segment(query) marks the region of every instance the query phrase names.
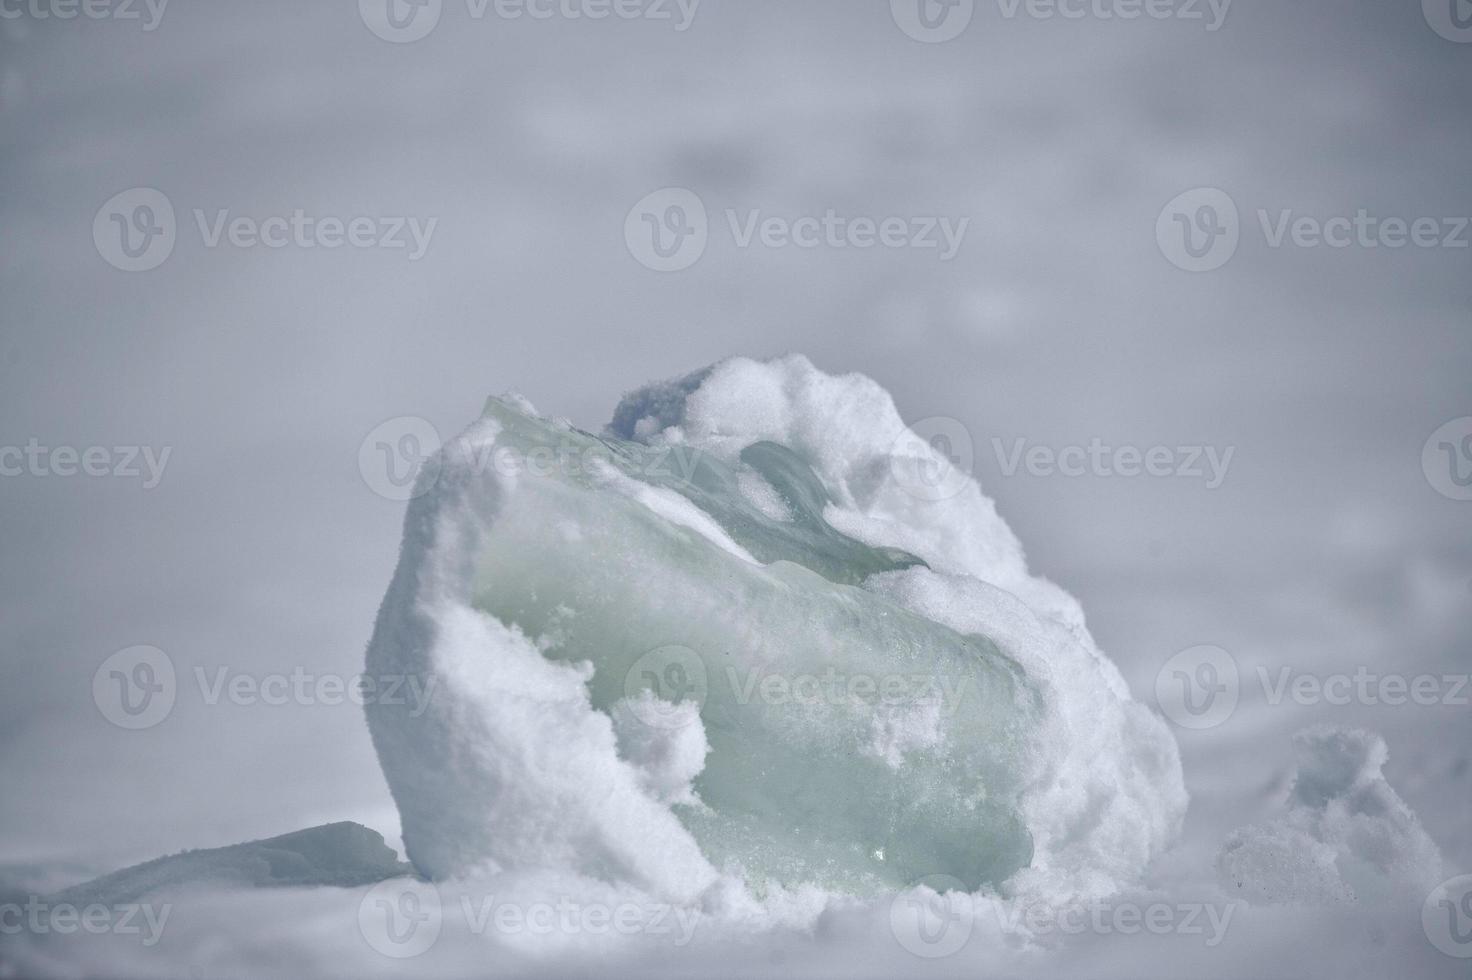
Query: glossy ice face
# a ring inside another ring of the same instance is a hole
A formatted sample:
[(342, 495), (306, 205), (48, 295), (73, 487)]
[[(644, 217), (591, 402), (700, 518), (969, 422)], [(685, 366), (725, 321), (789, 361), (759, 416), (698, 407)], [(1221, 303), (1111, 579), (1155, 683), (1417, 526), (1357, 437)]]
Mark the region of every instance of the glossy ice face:
[(693, 781), (694, 795), (674, 801), (675, 813), (714, 866), (739, 865), (754, 884), (812, 882), (846, 891), (905, 885), (931, 874), (949, 874), (972, 888), (1002, 882), (1032, 858), (1032, 840), (1016, 809), (1022, 762), (1041, 708), (1036, 690), (1019, 666), (985, 637), (963, 635), (859, 586), (870, 575), (924, 564), (905, 552), (869, 546), (837, 532), (822, 516), (828, 499), (820, 480), (795, 452), (771, 442), (754, 443), (730, 463), (695, 449), (657, 450), (558, 426), (493, 400), (486, 413), (499, 426), (497, 466), (513, 477), (474, 558), (473, 605), (525, 633), (550, 660), (589, 663), (592, 707), (614, 717), (621, 747), (657, 755), (690, 738), (685, 726), (701, 727), (710, 750)]

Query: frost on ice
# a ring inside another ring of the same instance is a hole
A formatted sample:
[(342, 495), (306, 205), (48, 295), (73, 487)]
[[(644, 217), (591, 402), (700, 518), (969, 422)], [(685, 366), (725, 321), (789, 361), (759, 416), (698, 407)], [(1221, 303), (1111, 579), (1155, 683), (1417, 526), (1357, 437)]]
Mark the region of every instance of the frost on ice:
[[(928, 875), (947, 874), (968, 887), (1103, 894), (1132, 878), (1176, 835), (1186, 802), (1175, 742), (1160, 720), (1132, 699), (1116, 667), (1096, 649), (1076, 602), (1059, 588), (1028, 573), (1020, 545), (977, 485), (905, 428), (888, 393), (864, 376), (827, 376), (799, 355), (765, 363), (739, 359), (628, 395), (601, 436), (537, 414), (522, 398), (491, 399), (482, 418), (446, 447), (409, 509), (400, 561), (367, 654), (372, 675), (418, 674), (437, 694), (420, 715), (388, 703), (367, 707), (373, 740), (402, 817), (405, 848), (420, 873), (436, 878), (506, 870), (567, 870), (687, 902), (734, 874), (756, 889), (809, 885), (856, 894), (907, 886)], [(951, 482), (949, 494), (916, 492), (919, 472)]]

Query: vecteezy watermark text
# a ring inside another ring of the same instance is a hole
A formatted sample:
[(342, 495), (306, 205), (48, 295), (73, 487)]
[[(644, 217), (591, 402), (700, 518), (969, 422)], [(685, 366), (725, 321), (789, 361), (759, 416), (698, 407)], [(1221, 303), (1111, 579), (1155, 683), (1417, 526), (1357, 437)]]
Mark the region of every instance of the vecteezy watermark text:
[(1012, 933), (1023, 932), (1040, 937), (1052, 935), (1175, 935), (1200, 937), (1204, 946), (1215, 949), (1224, 939), (1239, 903), (1175, 903), (1155, 902), (1143, 904), (1129, 901), (1090, 901), (1058, 905), (1041, 901), (1006, 901), (992, 896), (982, 900), (1005, 930)]
[(966, 691), (974, 678), (970, 676), (955, 677), (921, 672), (870, 674), (861, 672), (844, 673), (831, 666), (820, 673), (779, 671), (760, 666), (741, 670), (733, 666), (726, 666), (726, 678), (737, 704), (746, 705), (755, 702), (774, 706), (821, 707), (837, 708), (863, 704), (892, 707), (935, 704), (946, 717), (953, 716), (960, 707)]
[[(692, 25), (702, 0), (464, 0), (466, 13), (471, 22), (480, 22), (491, 16), (503, 21), (565, 22), (640, 21), (672, 25), (675, 32), (684, 33)], [(428, 37), (439, 24), (445, 7), (443, 0), (359, 0), (359, 14), (366, 27), (379, 39), (393, 43), (411, 43)]]
[(1411, 705), (1428, 707), (1438, 705), (1465, 707), (1472, 703), (1469, 693), (1472, 677), (1467, 674), (1421, 674), (1412, 676), (1396, 673), (1381, 673), (1360, 665), (1352, 673), (1314, 674), (1283, 666), (1271, 671), (1267, 667), (1257, 666), (1255, 671), (1268, 705), (1277, 706), (1287, 700), (1302, 706), (1326, 705), (1343, 706), (1354, 704), (1398, 707)]
[(755, 243), (770, 249), (797, 248), (866, 249), (876, 247), (895, 249), (939, 250), (938, 259), (943, 262), (951, 261), (959, 251), (970, 223), (970, 217), (923, 216), (911, 217), (892, 216), (880, 218), (843, 216), (833, 209), (826, 210), (822, 216), (810, 215), (791, 217), (775, 215), (763, 216), (761, 209), (748, 209), (744, 214), (735, 209), (726, 209), (724, 215), (737, 248), (748, 249)]
[(1041, 445), (1029, 446), (1024, 438), (1015, 439), (1009, 448), (1000, 438), (992, 438), (993, 450), (1002, 475), (1011, 478), (1022, 468), (1031, 476), (1077, 478), (1089, 476), (1105, 478), (1163, 478), (1204, 479), (1207, 489), (1215, 490), (1223, 484), (1237, 448), (1231, 445), (1223, 450), (1213, 446), (1192, 445), (1172, 446), (1158, 445), (1144, 448), (1128, 445), (1116, 447), (1107, 445), (1096, 436), (1087, 446), (1075, 445), (1057, 448)]
[(143, 32), (154, 32), (160, 25), (170, 0), (0, 0), (0, 20), (28, 19), (38, 21), (71, 21), (80, 18), (94, 21), (109, 20), (123, 22), (140, 22)]
[(513, 940), (519, 937), (641, 935), (658, 937), (676, 947), (684, 947), (692, 941), (701, 916), (700, 910), (659, 902), (606, 902), (565, 895), (539, 900), (510, 900), (491, 894), (461, 894), (454, 903), (447, 903), (434, 883), (405, 878), (386, 880), (368, 890), (359, 904), (358, 925), (362, 937), (375, 951), (397, 960), (419, 956), (432, 948), (449, 919), (458, 914), (465, 931), (474, 936)]
[(213, 707), (222, 701), (239, 706), (325, 705), (385, 705), (406, 707), (410, 717), (419, 717), (428, 707), (438, 679), (433, 675), (403, 674), (370, 675), (358, 674), (347, 677), (338, 674), (310, 672), (299, 666), (286, 673), (250, 674), (219, 666), (211, 672), (196, 665), (193, 674), (204, 703)]
[[(1406, 673), (1383, 671), (1360, 665), (1351, 670), (1326, 673), (1300, 670), (1283, 664), (1273, 668), (1257, 665), (1251, 675), (1258, 683), (1263, 700), (1270, 708), (1290, 703), (1301, 707), (1362, 705), (1396, 708), (1413, 707), (1467, 707), (1472, 704), (1472, 676), (1464, 673)], [(1233, 715), (1242, 696), (1243, 675), (1235, 658), (1224, 648), (1203, 644), (1177, 653), (1162, 666), (1156, 677), (1156, 700), (1163, 713), (1181, 728), (1200, 730), (1218, 727)]]
[(1015, 20), (1020, 14), (1035, 20), (1071, 20), (1129, 21), (1141, 19), (1202, 22), (1206, 31), (1216, 33), (1224, 24), (1234, 0), (995, 0), (1004, 19)]
[(659, 446), (624, 445), (618, 453), (603, 443), (569, 442), (524, 449), (492, 442), (476, 444), (460, 440), (443, 445), (435, 425), (418, 416), (402, 416), (382, 422), (367, 434), (359, 445), (358, 462), (361, 478), (373, 492), (389, 500), (404, 501), (429, 493), (447, 467), (457, 472), (513, 478), (522, 475), (537, 477), (598, 475), (614, 462), (655, 483), (691, 482), (704, 457), (703, 451), (683, 445)]
[[(1304, 214), (1292, 208), (1256, 209), (1254, 222), (1268, 248), (1398, 250), (1408, 248), (1466, 250), (1472, 241), (1468, 234), (1472, 219), (1466, 216), (1389, 216), (1377, 214), (1366, 208), (1326, 217)], [(1224, 190), (1203, 186), (1182, 193), (1167, 204), (1157, 216), (1156, 232), (1159, 249), (1171, 263), (1188, 272), (1207, 272), (1221, 268), (1235, 256), (1244, 233), (1237, 204)]]
[(81, 906), (66, 902), (50, 902), (39, 896), (32, 895), (24, 902), (0, 902), (0, 935), (18, 935), (25, 932), (34, 935), (67, 935), (83, 932), (94, 935), (139, 936), (141, 945), (151, 947), (158, 944), (172, 910), (172, 904), (130, 903), (111, 904), (91, 903)]
[(142, 480), (142, 488), (150, 490), (156, 488), (161, 482), (172, 452), (172, 447), (132, 446), (47, 446), (34, 436), (22, 446), (0, 446), (0, 477), (68, 478), (81, 475), (94, 478), (107, 477)]
[[(1188, 23), (1203, 23), (1207, 32), (1216, 32), (1224, 24), (1234, 0), (994, 0), (1001, 18), (1009, 22), (1022, 17), (1039, 21), (1133, 21), (1143, 19), (1156, 21), (1175, 20)], [(977, 0), (890, 0), (891, 14), (896, 25), (911, 39), (928, 43), (941, 43), (955, 39), (965, 32), (975, 16)]]
[(1035, 900), (1004, 900), (995, 896), (970, 894), (962, 883), (951, 876), (940, 874), (926, 877), (891, 900), (890, 923), (892, 936), (908, 952), (926, 959), (944, 958), (960, 952), (968, 943), (978, 920), (989, 914), (1004, 933), (1034, 937), (1094, 935), (1103, 936), (1168, 935), (1198, 937), (1206, 948), (1215, 948), (1224, 941), (1239, 903), (1165, 902), (1138, 902), (1121, 899), (1068, 902), (1057, 904)]
[[(355, 215), (348, 217), (314, 214), (299, 208), (284, 213), (261, 216), (237, 214), (229, 208), (208, 210), (196, 207), (192, 212), (193, 224), (203, 248), (328, 250), (342, 249), (404, 251), (411, 262), (417, 262), (426, 255), (439, 222), (437, 217)], [(140, 187), (122, 191), (105, 202), (93, 218), (93, 241), (98, 252), (111, 266), (127, 272), (145, 272), (161, 266), (174, 252), (180, 233), (173, 202), (159, 190)]]
[[(404, 707), (410, 717), (418, 717), (427, 710), (436, 690), (437, 678), (431, 674), (343, 674), (310, 671), (299, 665), (286, 672), (244, 672), (225, 665), (209, 669), (196, 665), (191, 673), (201, 702), (212, 707), (225, 703), (241, 707), (375, 705)], [(157, 647), (141, 645), (118, 651), (106, 659), (93, 674), (92, 685), (93, 701), (104, 718), (118, 727), (133, 730), (152, 728), (168, 718), (182, 692), (173, 660)]]
[[(788, 249), (868, 250), (873, 249), (934, 251), (941, 262), (950, 262), (961, 251), (971, 218), (933, 215), (896, 215), (878, 216), (843, 214), (831, 207), (820, 214), (774, 215), (757, 208), (724, 209), (725, 226), (735, 247), (742, 250), (760, 248), (777, 251)], [(680, 271), (694, 265), (704, 254), (712, 232), (705, 204), (692, 190), (669, 187), (651, 193), (638, 201), (625, 217), (624, 242), (631, 255), (645, 267), (662, 272)]]
[[(886, 672), (842, 671), (831, 665), (819, 670), (795, 670), (763, 654), (765, 638), (755, 637), (753, 648), (744, 652), (741, 666), (729, 663), (716, 675), (724, 680), (721, 698), (740, 707), (754, 704), (802, 711), (871, 710), (883, 718), (887, 713), (916, 711), (936, 720), (953, 717), (972, 690), (976, 677), (963, 672), (925, 671)], [(712, 686), (704, 657), (687, 646), (672, 643), (646, 652), (626, 670), (624, 689), (631, 710), (640, 721), (655, 728), (678, 728), (693, 723), (711, 695)]]
[(208, 216), (203, 209), (194, 209), (193, 215), (205, 248), (218, 248), (223, 243), (235, 248), (246, 249), (261, 246), (271, 249), (281, 249), (286, 247), (335, 249), (345, 246), (353, 248), (408, 249), (408, 261), (418, 261), (425, 255), (438, 224), (436, 216), (425, 220), (410, 216), (358, 217), (347, 219), (332, 216), (315, 217), (298, 208), (287, 215), (270, 216), (263, 219), (250, 216), (235, 216), (227, 209), (221, 209)]

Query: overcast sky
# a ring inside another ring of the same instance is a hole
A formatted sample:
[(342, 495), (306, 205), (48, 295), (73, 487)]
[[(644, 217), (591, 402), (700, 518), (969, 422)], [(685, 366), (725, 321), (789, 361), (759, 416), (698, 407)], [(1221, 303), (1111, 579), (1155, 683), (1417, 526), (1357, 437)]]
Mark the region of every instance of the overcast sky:
[[(517, 389), (546, 411), (598, 429), (624, 390), (735, 354), (805, 353), (827, 371), (863, 371), (890, 389), (906, 418), (954, 417), (971, 433), (977, 475), (1028, 548), (1034, 567), (1080, 596), (1094, 632), (1144, 700), (1174, 652), (1208, 642), (1269, 670), (1464, 673), (1472, 661), (1472, 503), (1440, 494), (1422, 467), (1422, 445), (1444, 422), (1472, 415), (1472, 248), (1442, 244), (1472, 210), (1472, 45), (1440, 36), (1411, 0), (1247, 0), (1164, 19), (1045, 18), (997, 0), (978, 0), (965, 32), (939, 44), (912, 39), (882, 0), (704, 0), (683, 31), (674, 19), (507, 19), (447, 0), (431, 33), (408, 44), (378, 38), (353, 2), (173, 0), (158, 19), (40, 19), (17, 0), (0, 6), (0, 447), (103, 447), (170, 451), (160, 478), (63, 476), (65, 457), (0, 482), (0, 860), (76, 858), (108, 865), (351, 817), (396, 834), (397, 821), (357, 706), (207, 704), (193, 672), (355, 674), (396, 555), (403, 504), (374, 493), (359, 468), (359, 445), (384, 420), (415, 415), (448, 436), (475, 418), (486, 395)], [(1314, 721), (1367, 724), (1390, 740), (1389, 776), (1460, 871), (1472, 870), (1468, 708), (1267, 706), (1254, 679), (1236, 715), (1216, 730), (1180, 733), (1193, 800), (1185, 852), (1213, 853), (1226, 830), (1262, 816), (1290, 760), (1289, 734)], [(1224, 479), (1006, 473), (1017, 439), (1026, 445), (1232, 448)], [(958, 249), (740, 246), (750, 218), (824, 216), (968, 221)], [(99, 714), (92, 675), (111, 653), (142, 643), (165, 651), (180, 674), (177, 704), (157, 727), (123, 732)], [(646, 194), (671, 186), (693, 192), (708, 212), (706, 251), (682, 271), (652, 272), (625, 238), (625, 217)], [(1235, 254), (1204, 273), (1156, 237), (1166, 204), (1194, 188), (1216, 188), (1237, 208)], [(1283, 218), (1355, 216), (1435, 220), (1435, 247), (1314, 247), (1272, 239)], [(315, 223), (372, 218), (364, 247), (238, 246), (211, 229), (300, 212)], [(123, 272), (110, 213), (144, 220), (134, 188), (156, 189), (175, 211), (173, 252), (150, 271)], [(398, 222), (430, 232), (422, 253), (377, 244)]]

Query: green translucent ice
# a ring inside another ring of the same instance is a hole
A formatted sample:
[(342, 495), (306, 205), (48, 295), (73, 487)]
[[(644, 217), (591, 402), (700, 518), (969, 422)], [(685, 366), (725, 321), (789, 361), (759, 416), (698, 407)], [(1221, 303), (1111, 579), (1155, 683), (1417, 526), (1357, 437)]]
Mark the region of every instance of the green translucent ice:
[[(906, 885), (932, 873), (952, 875), (971, 887), (999, 883), (1031, 861), (1032, 841), (1015, 807), (1023, 761), (1041, 709), (1036, 691), (1020, 668), (985, 637), (962, 635), (858, 587), (869, 574), (920, 564), (905, 552), (873, 548), (840, 534), (823, 520), (824, 488), (801, 458), (781, 445), (759, 442), (740, 456), (776, 490), (793, 519), (777, 521), (745, 499), (734, 467), (695, 450), (667, 453), (533, 419), (494, 399), (486, 412), (502, 426), (496, 449), (526, 464), (510, 484), (477, 563), (474, 604), (538, 641), (549, 659), (591, 662), (593, 706), (612, 713), (619, 701), (651, 689), (666, 701), (695, 700), (711, 748), (694, 786), (700, 804), (676, 804), (676, 812), (715, 865), (739, 864), (754, 882), (813, 883), (851, 891)], [(753, 558), (754, 564), (678, 521), (686, 502), (695, 506)], [(663, 736), (678, 737), (678, 717), (646, 699), (634, 716)]]

